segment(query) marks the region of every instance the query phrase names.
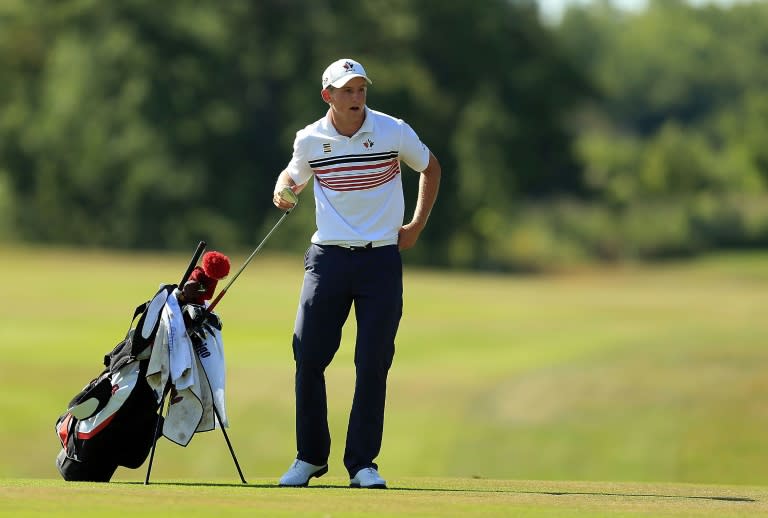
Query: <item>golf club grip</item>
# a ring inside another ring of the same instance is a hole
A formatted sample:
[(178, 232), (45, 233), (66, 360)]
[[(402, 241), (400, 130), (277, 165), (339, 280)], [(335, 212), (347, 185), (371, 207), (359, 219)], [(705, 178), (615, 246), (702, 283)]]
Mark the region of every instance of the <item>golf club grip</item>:
[(200, 258), (206, 246), (206, 242), (201, 240), (198, 245), (188, 266), (179, 284), (179, 288), (181, 289), (191, 274)]

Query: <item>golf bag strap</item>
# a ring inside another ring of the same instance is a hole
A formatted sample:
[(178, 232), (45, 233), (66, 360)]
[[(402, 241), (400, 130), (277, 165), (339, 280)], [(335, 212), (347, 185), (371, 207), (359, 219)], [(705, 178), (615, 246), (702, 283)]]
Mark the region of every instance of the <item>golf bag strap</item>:
[(122, 357), (126, 355), (120, 352), (127, 343), (132, 345), (133, 340), (131, 331), (133, 328), (133, 324), (138, 316), (143, 314), (149, 306), (151, 301), (145, 301), (145, 302), (137, 306), (129, 324), (125, 339), (121, 342), (109, 353), (104, 356), (103, 362), (108, 371), (115, 370), (123, 365), (128, 361), (132, 361), (133, 357), (133, 354), (129, 354), (123, 361), (113, 361), (113, 357)]
[(132, 318), (129, 324), (129, 332), (132, 327), (133, 323), (138, 316), (144, 312), (147, 308), (150, 302), (151, 301), (147, 301), (137, 306), (135, 310)]
[[(126, 332), (126, 337), (128, 336), (133, 326), (133, 323), (139, 315), (140, 315), (146, 310), (150, 303), (150, 301), (146, 301), (136, 307), (133, 315)], [(104, 362), (105, 366), (109, 367), (109, 358), (111, 354), (109, 354), (104, 356)]]
[[(145, 312), (149, 306), (152, 300), (146, 301), (136, 307), (128, 328), (127, 333), (133, 328), (133, 324), (137, 317)], [(172, 286), (175, 288), (175, 285), (169, 285)]]

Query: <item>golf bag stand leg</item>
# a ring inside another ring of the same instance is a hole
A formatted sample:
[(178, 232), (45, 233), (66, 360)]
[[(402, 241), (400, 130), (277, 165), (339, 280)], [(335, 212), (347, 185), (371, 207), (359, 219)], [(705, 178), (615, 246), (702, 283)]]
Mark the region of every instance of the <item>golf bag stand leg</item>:
[(218, 424), (221, 429), (227, 445), (237, 470), (241, 481), (244, 484), (248, 484), (244, 477), (237, 458), (225, 428), (223, 424), (218, 410), (214, 402), (212, 405)]
[(157, 442), (162, 435), (161, 430), (161, 423), (163, 422), (162, 415), (165, 404), (166, 397), (170, 389), (170, 381), (164, 389), (161, 399), (154, 432), (152, 445), (144, 485), (149, 485), (150, 476)]

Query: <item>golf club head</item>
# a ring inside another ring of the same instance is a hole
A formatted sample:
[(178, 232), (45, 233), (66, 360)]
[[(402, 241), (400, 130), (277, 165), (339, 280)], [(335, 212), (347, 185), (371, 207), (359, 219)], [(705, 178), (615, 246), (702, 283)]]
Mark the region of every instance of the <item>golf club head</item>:
[(286, 186), (279, 192), (279, 196), (284, 200), (295, 205), (297, 204), (299, 200), (298, 196), (290, 187)]

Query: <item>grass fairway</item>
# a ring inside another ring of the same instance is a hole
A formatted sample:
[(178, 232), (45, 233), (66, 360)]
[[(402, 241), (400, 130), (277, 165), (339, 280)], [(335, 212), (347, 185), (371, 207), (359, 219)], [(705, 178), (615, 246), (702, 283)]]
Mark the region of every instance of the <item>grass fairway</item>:
[(454, 516), (463, 518), (504, 516), (568, 518), (623, 517), (710, 517), (715, 518), (768, 516), (767, 492), (766, 488), (661, 484), (512, 481), (433, 478), (405, 478), (387, 491), (348, 489), (344, 479), (330, 478), (319, 485), (304, 489), (275, 488), (273, 480), (258, 480), (246, 486), (228, 483), (166, 482), (144, 486), (138, 483), (87, 484), (42, 480), (17, 480), (0, 482), (0, 516), (70, 516), (82, 518), (129, 514), (151, 517), (208, 517), (212, 516), (291, 517), (296, 516), (340, 518), (397, 517), (429, 518)]
[[(290, 515), (303, 500), (319, 498), (325, 504), (316, 516), (352, 516), (366, 505), (378, 505), (395, 516), (429, 516), (429, 509), (462, 509), (480, 516), (498, 515), (496, 506), (521, 506), (519, 516), (595, 516), (608, 503), (613, 512), (635, 516), (647, 507), (677, 516), (741, 516), (763, 512), (762, 503), (677, 497), (704, 495), (746, 496), (763, 502), (763, 487), (768, 486), (768, 346), (768, 318), (768, 254), (727, 255), (690, 262), (539, 277), (442, 273), (405, 268), (405, 309), (389, 384), (384, 444), (378, 460), (383, 477), (401, 490), (367, 496), (340, 488), (295, 493), (264, 487), (274, 483), (295, 455), (293, 428), (293, 369), (290, 342), (302, 272), (301, 257), (258, 256), (216, 308), (223, 320), (227, 363), (227, 412), (232, 426), (228, 432), (247, 479), (258, 487), (242, 488), (222, 437), (217, 431), (197, 435), (186, 449), (161, 440), (152, 470), (154, 482), (191, 481), (192, 485), (136, 486), (146, 471), (120, 468), (109, 486), (61, 485), (53, 464), (59, 445), (52, 427), (71, 397), (101, 370), (101, 357), (125, 336), (134, 307), (152, 296), (160, 283), (177, 283), (189, 255), (125, 254), (91, 251), (0, 248), (5, 305), (0, 315), (0, 442), (4, 447), (0, 460), (0, 510), (55, 508), (59, 514), (70, 512), (59, 500), (91, 499), (99, 505), (149, 495), (196, 515), (207, 495), (214, 501), (232, 502), (232, 514)], [(326, 485), (344, 485), (343, 444), (354, 381), (353, 358), (355, 324), (351, 321), (345, 329), (342, 346), (327, 373), (332, 450)], [(236, 268), (246, 256), (231, 255)]]

